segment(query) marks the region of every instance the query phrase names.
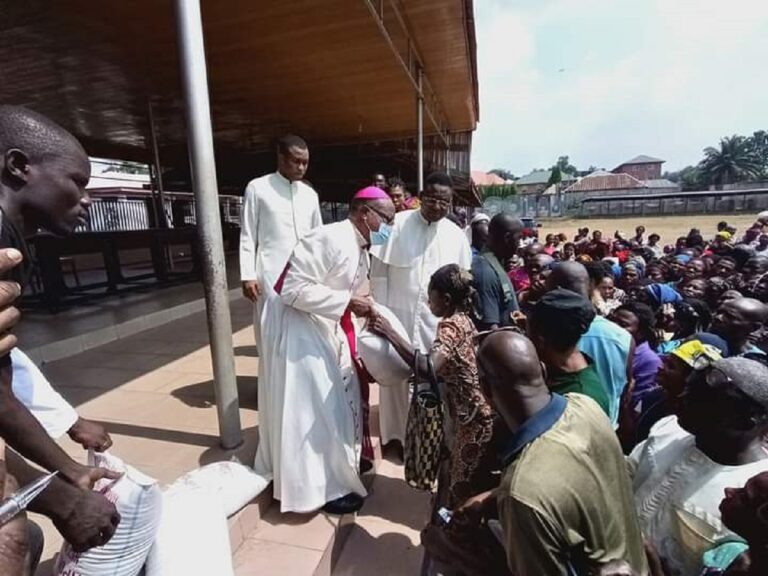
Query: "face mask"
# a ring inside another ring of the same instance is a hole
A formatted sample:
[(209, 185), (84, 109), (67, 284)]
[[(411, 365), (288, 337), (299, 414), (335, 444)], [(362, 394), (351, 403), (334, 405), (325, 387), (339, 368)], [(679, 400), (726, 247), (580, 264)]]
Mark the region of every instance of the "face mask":
[(382, 222), (380, 225), (379, 230), (377, 231), (370, 230), (370, 239), (371, 245), (381, 245), (385, 244), (388, 240), (390, 236), (392, 231), (392, 227), (388, 224)]

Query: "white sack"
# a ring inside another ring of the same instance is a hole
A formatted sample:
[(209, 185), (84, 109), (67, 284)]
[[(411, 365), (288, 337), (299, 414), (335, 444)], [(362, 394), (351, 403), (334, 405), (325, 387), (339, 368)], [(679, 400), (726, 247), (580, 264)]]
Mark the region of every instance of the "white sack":
[(143, 567), (160, 523), (162, 494), (155, 479), (145, 475), (109, 453), (96, 453), (89, 451), (88, 460), (90, 466), (96, 466), (123, 473), (119, 480), (100, 480), (94, 485), (94, 490), (102, 492), (116, 507), (121, 516), (121, 521), (113, 537), (105, 546), (80, 554), (74, 552), (69, 544), (65, 542), (57, 559), (53, 572), (54, 576), (136, 576)]
[[(390, 386), (403, 385), (412, 373), (412, 369), (400, 356), (388, 340), (368, 330), (366, 323), (359, 332), (357, 342), (358, 353), (368, 371), (375, 381), (382, 386)], [(392, 311), (380, 304), (375, 304), (375, 311), (388, 320), (395, 332), (407, 342), (412, 341), (402, 324)]]
[(147, 559), (144, 576), (234, 576), (228, 525), (219, 503), (208, 491), (192, 488), (186, 489), (178, 487), (163, 493), (163, 514), (154, 544)]
[(238, 462), (230, 461), (212, 463), (190, 472), (176, 480), (166, 491), (171, 492), (178, 490), (187, 490), (199, 489), (208, 493), (214, 501), (220, 502), (222, 511), (227, 518), (233, 515), (256, 497), (263, 487), (262, 479), (252, 469)]

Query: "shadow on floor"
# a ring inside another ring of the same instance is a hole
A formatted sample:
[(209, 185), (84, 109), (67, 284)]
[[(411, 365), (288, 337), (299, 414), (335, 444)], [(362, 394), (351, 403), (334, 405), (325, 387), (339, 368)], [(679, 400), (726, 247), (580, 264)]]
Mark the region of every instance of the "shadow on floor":
[(420, 531), (425, 527), (426, 521), (429, 517), (429, 497), (424, 493), (409, 487), (403, 479), (377, 474), (368, 498), (358, 515), (360, 519), (383, 520), (408, 527), (416, 531)]
[(377, 535), (369, 531), (371, 527), (358, 524), (353, 527), (333, 572), (333, 576), (356, 576), (362, 574), (369, 576), (386, 576), (408, 574), (419, 574), (423, 552), (422, 548), (414, 545), (410, 539), (405, 535), (393, 532), (387, 532)]
[(234, 355), (237, 356), (254, 357), (258, 357), (258, 348), (254, 345), (248, 345), (246, 346), (236, 346), (234, 349)]
[[(172, 396), (180, 400), (190, 407), (199, 408), (207, 408), (215, 405), (214, 380), (207, 380), (207, 381), (185, 386), (177, 389), (172, 392)], [(258, 410), (257, 392), (258, 388), (258, 378), (251, 376), (237, 376), (237, 383), (239, 399), (241, 408), (245, 408)]]

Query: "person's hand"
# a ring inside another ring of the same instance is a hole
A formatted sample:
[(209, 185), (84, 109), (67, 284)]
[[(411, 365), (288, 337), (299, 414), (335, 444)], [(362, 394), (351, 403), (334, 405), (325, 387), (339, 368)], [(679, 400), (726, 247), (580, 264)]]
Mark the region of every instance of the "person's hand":
[[(16, 516), (10, 521), (0, 527), (0, 574), (11, 576), (21, 576), (24, 572), (28, 547), (28, 535), (26, 514), (22, 512)], [(5, 451), (5, 443), (0, 438), (0, 499), (8, 498), (18, 487), (14, 478), (6, 472), (5, 461), (1, 459)]]
[(369, 317), (373, 315), (373, 300), (368, 297), (353, 296), (350, 301), (348, 307), (357, 317)]
[[(0, 357), (8, 354), (16, 345), (17, 341), (16, 336), (10, 332), (18, 322), (20, 314), (17, 308), (11, 304), (21, 295), (21, 288), (17, 282), (9, 280), (0, 280)], [(22, 262), (22, 255), (17, 249), (0, 249), (0, 278), (7, 277), (7, 273)]]
[(392, 331), (391, 323), (387, 319), (380, 315), (377, 315), (369, 320), (368, 326), (371, 332), (377, 334), (386, 338)]
[(92, 449), (98, 452), (103, 452), (109, 449), (112, 445), (112, 440), (105, 427), (95, 422), (81, 418), (78, 419), (68, 432), (68, 434), (72, 440), (83, 446), (84, 449)]
[(104, 479), (111, 480), (117, 480), (121, 478), (122, 474), (105, 468), (86, 466), (77, 464), (70, 470), (60, 471), (61, 475), (72, 484), (84, 490), (91, 490), (97, 481)]
[(482, 518), (489, 515), (496, 507), (495, 489), (471, 497), (454, 511), (452, 522), (460, 526), (479, 525)]
[(261, 289), (257, 281), (242, 281), (242, 290), (244, 297), (252, 302), (256, 302), (256, 301), (261, 295)]
[(510, 315), (511, 323), (525, 333), (527, 333), (527, 317), (522, 311), (516, 310), (518, 311), (513, 311)]
[(54, 525), (75, 551), (81, 553), (95, 547), (102, 546), (111, 539), (121, 519), (116, 508), (103, 494), (83, 489), (73, 503), (65, 517), (54, 519)]

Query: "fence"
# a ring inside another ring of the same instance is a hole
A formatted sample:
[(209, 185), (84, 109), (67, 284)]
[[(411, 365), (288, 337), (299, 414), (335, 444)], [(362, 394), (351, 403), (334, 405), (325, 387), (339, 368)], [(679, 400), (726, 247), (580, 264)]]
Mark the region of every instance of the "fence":
[[(144, 193), (132, 198), (125, 195), (99, 194), (95, 192), (92, 198), (92, 204), (89, 210), (89, 218), (86, 224), (77, 228), (75, 232), (100, 232), (145, 230), (153, 227), (154, 204), (152, 197)], [(164, 201), (163, 214), (167, 228), (176, 228), (196, 225), (196, 215), (194, 199), (190, 193), (167, 193)], [(225, 225), (240, 226), (243, 202), (240, 196), (220, 196), (219, 201), (221, 220)]]
[(579, 215), (583, 217), (619, 217), (641, 215), (657, 215), (749, 212), (754, 213), (768, 209), (768, 188), (760, 189), (721, 191), (678, 192), (671, 194), (611, 196), (585, 199), (581, 204)]

